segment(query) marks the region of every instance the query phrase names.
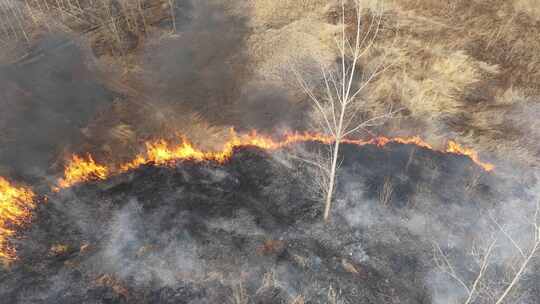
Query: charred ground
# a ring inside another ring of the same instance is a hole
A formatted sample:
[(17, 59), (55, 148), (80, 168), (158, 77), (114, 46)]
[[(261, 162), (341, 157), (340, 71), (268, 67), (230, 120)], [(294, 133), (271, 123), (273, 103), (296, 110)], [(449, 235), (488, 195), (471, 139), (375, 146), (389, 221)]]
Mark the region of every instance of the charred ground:
[[(463, 240), (483, 212), (494, 207), (505, 194), (497, 190), (505, 181), (483, 171), (467, 158), (419, 148), (413, 145), (390, 144), (385, 147), (345, 145), (342, 169), (333, 221), (327, 226), (320, 222), (321, 205), (310, 190), (309, 169), (279, 152), (271, 154), (255, 148), (242, 148), (224, 165), (185, 161), (169, 167), (147, 166), (103, 182), (81, 185), (51, 196), (40, 205), (32, 224), (17, 245), (21, 259), (1, 275), (1, 297), (10, 303), (225, 303), (233, 300), (234, 294), (243, 293), (254, 303), (291, 303), (296, 296), (303, 296), (307, 303), (327, 303), (328, 288), (340, 290), (341, 298), (352, 303), (431, 303), (430, 293), (424, 285), (432, 267), (430, 237), (435, 231), (414, 223), (419, 215), (428, 217), (449, 235)], [(388, 198), (382, 200), (385, 186), (391, 184), (393, 190)], [(307, 144), (308, 149), (317, 144)]]

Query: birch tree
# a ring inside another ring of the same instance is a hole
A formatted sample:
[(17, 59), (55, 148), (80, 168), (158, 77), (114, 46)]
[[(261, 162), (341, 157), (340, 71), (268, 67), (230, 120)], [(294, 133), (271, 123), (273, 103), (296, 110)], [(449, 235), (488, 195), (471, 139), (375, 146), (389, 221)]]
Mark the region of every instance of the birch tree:
[[(388, 69), (390, 65), (386, 63), (386, 55), (369, 71), (360, 71), (358, 66), (361, 60), (367, 56), (372, 48), (380, 32), (383, 18), (383, 2), (377, 1), (375, 7), (372, 6), (366, 23), (363, 16), (364, 10), (360, 0), (347, 1), (341, 0), (340, 4), (341, 16), (341, 28), (336, 43), (339, 54), (339, 63), (331, 68), (321, 67), (322, 89), (312, 86), (301, 73), (295, 69), (294, 71), (300, 85), (309, 98), (319, 118), (316, 123), (324, 133), (332, 139), (333, 143), (326, 156), (306, 162), (316, 166), (320, 173), (319, 185), (324, 198), (324, 220), (328, 222), (329, 219), (340, 161), (340, 148), (343, 140), (359, 131), (366, 130), (370, 127), (380, 124), (394, 113), (391, 109), (383, 114), (367, 119), (361, 119), (365, 101), (363, 94), (370, 83), (379, 75)], [(355, 18), (353, 38), (349, 38), (345, 17), (349, 7), (349, 2), (352, 2)]]

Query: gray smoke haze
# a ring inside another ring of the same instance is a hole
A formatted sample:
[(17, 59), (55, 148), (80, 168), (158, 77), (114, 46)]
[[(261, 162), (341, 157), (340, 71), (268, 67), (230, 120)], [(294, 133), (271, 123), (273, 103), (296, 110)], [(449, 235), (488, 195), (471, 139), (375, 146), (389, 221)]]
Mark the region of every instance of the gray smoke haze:
[[(443, 191), (436, 191), (418, 187), (412, 200), (405, 202), (398, 202), (399, 198), (394, 195), (388, 205), (384, 205), (379, 198), (370, 198), (367, 194), (372, 192), (365, 180), (354, 179), (354, 173), (347, 168), (341, 172), (343, 177), (341, 187), (345, 193), (336, 200), (336, 215), (343, 223), (355, 229), (364, 230), (381, 243), (389, 244), (402, 242), (404, 238), (416, 237), (416, 256), (431, 268), (426, 272), (423, 284), (430, 290), (433, 304), (463, 303), (469, 294), (457, 278), (465, 283), (471, 289), (481, 267), (484, 258), (489, 257), (486, 270), (470, 303), (494, 303), (503, 293), (513, 279), (521, 265), (532, 251), (539, 236), (540, 213), (538, 207), (540, 203), (539, 188), (538, 182), (519, 185), (518, 188), (498, 182), (492, 183), (480, 177), (472, 187), (491, 187), (497, 194), (490, 199), (476, 196), (471, 193), (465, 196), (463, 202), (459, 203), (452, 197), (446, 204), (440, 195)], [(537, 282), (538, 256), (538, 250), (506, 300), (510, 303), (536, 303), (538, 298), (538, 288), (534, 287)], [(532, 172), (533, 179), (538, 180), (538, 172)], [(464, 189), (446, 189), (445, 191), (463, 191)], [(491, 244), (494, 244), (493, 250), (488, 251)], [(396, 208), (396, 206), (409, 206), (406, 208)], [(369, 257), (363, 261), (369, 263)]]
[(261, 82), (254, 83), (252, 79), (254, 72), (251, 65), (246, 43), (252, 30), (248, 24), (248, 16), (226, 11), (225, 6), (203, 1), (192, 1), (184, 13), (186, 21), (178, 27), (178, 32), (170, 37), (154, 37), (145, 49), (145, 53), (142, 58), (143, 80), (145, 84), (144, 92), (154, 100), (159, 100), (176, 109), (187, 109), (198, 113), (213, 125), (233, 126), (241, 130), (252, 129), (271, 131), (277, 127), (297, 127), (301, 107), (290, 102), (290, 97), (285, 92), (284, 88)]
[(83, 55), (76, 45), (66, 36), (59, 34), (44, 36), (27, 57), (16, 64), (0, 67), (0, 136), (0, 165), (14, 170), (15, 174), (35, 176), (43, 176), (56, 155), (68, 144), (76, 144), (80, 138), (80, 129), (90, 120), (97, 110), (111, 101), (112, 95), (95, 79), (95, 75), (86, 68)]
[[(118, 125), (126, 124), (147, 137), (163, 135), (151, 133), (165, 130), (190, 131), (184, 129), (192, 113), (213, 127), (227, 129), (232, 126), (239, 130), (258, 129), (267, 132), (285, 128), (294, 129), (302, 126), (303, 104), (290, 102), (291, 97), (282, 86), (252, 80), (254, 73), (246, 48), (246, 42), (251, 32), (247, 13), (232, 12), (223, 5), (210, 1), (186, 1), (175, 1), (176, 33), (164, 35), (159, 31), (150, 33), (132, 56), (140, 71), (128, 77), (127, 84), (144, 97), (125, 96), (125, 92), (111, 84), (121, 80), (109, 77), (122, 77), (120, 73), (109, 73), (101, 67), (109, 65), (88, 51), (82, 51), (76, 37), (52, 33), (41, 38), (23, 61), (0, 68), (0, 107), (11, 110), (0, 112), (1, 137), (0, 168), (6, 175), (45, 176), (50, 166), (55, 166), (55, 171), (67, 152), (75, 150), (82, 153), (102, 145), (96, 138)], [(131, 112), (112, 117), (114, 110), (113, 100), (127, 100), (140, 99), (127, 106)], [(98, 120), (97, 132), (86, 132), (86, 126), (99, 116), (111, 116), (109, 121)], [(171, 28), (168, 18), (159, 25), (163, 28)], [(90, 144), (86, 149), (81, 143)]]
[(110, 225), (107, 245), (100, 254), (99, 261), (105, 261), (97, 267), (102, 267), (102, 271), (116, 274), (120, 279), (134, 281), (136, 286), (148, 286), (151, 282), (164, 286), (171, 286), (178, 283), (180, 279), (179, 275), (196, 278), (203, 270), (202, 263), (197, 257), (197, 247), (187, 231), (177, 230), (188, 223), (183, 223), (180, 215), (174, 224), (174, 233), (164, 231), (158, 234), (152, 232), (152, 225), (157, 223), (144, 222), (140, 215), (142, 207), (133, 199), (115, 214)]

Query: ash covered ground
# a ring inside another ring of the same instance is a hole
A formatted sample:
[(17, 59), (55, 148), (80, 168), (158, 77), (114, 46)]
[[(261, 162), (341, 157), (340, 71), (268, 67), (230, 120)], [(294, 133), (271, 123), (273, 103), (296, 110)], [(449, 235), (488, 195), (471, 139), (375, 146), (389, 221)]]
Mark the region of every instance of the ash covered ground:
[[(433, 242), (452, 257), (457, 257), (456, 271), (468, 275), (465, 255), (485, 229), (482, 219), (488, 210), (496, 213), (502, 200), (521, 196), (526, 201), (527, 183), (511, 186), (505, 180), (481, 169), (466, 157), (436, 152), (412, 145), (390, 144), (384, 147), (345, 145), (341, 173), (331, 222), (326, 225), (321, 221), (322, 205), (313, 193), (310, 170), (279, 151), (271, 154), (259, 149), (246, 147), (236, 151), (225, 165), (184, 161), (168, 167), (147, 166), (102, 182), (83, 184), (56, 194), (50, 194), (48, 200), (41, 202), (31, 225), (16, 244), (20, 260), (0, 273), (0, 294), (3, 303), (294, 303), (300, 299), (307, 303), (331, 303), (334, 292), (338, 303), (439, 303), (434, 294), (435, 288), (450, 288), (452, 282), (441, 282), (433, 262)], [(531, 296), (538, 296), (539, 288), (533, 287)], [(498, 276), (496, 270), (486, 276)]]

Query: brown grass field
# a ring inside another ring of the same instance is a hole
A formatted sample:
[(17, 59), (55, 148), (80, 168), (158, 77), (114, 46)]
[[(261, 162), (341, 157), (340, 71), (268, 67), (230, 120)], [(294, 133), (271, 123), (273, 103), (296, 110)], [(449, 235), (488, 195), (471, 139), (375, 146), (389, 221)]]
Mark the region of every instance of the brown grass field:
[[(177, 93), (173, 98), (150, 79), (159, 78), (159, 71), (145, 59), (157, 49), (166, 49), (187, 35), (182, 28), (184, 7), (181, 0), (24, 0), (0, 0), (0, 64), (9, 66), (39, 60), (39, 52), (34, 51), (38, 42), (51, 33), (65, 35), (83, 51), (85, 63), (107, 88), (120, 94), (122, 98), (102, 109), (82, 132), (92, 138), (91, 147), (108, 152), (116, 146), (135, 145), (146, 138), (179, 132), (212, 146), (230, 126), (241, 129), (258, 126), (251, 121), (245, 122), (242, 110), (262, 106), (272, 108), (273, 98), (266, 98), (262, 101), (246, 101), (240, 96), (253, 94), (250, 88), (271, 87), (286, 97), (292, 111), (306, 111), (305, 98), (291, 74), (291, 65), (310, 66), (331, 66), (337, 58), (335, 43), (340, 21), (332, 1), (320, 0), (221, 0), (210, 0), (206, 6), (217, 9), (227, 18), (241, 19), (241, 49), (232, 50), (224, 59), (233, 76), (220, 94), (224, 98), (208, 101), (208, 107), (194, 106)], [(538, 162), (539, 155), (540, 126), (536, 114), (540, 108), (540, 4), (536, 0), (384, 0), (384, 16), (375, 44), (359, 66), (367, 71), (383, 59), (392, 66), (372, 82), (363, 97), (367, 100), (367, 113), (375, 114), (391, 105), (403, 109), (397, 117), (373, 132), (386, 135), (420, 135), (436, 145), (450, 138), (496, 157), (507, 158), (529, 164)], [(377, 1), (364, 1), (366, 23)], [(1, 134), (0, 141), (7, 145), (8, 134)], [(208, 32), (190, 33), (203, 39)], [(213, 60), (211, 55), (203, 58), (200, 69), (204, 69), (204, 60)], [(213, 44), (200, 44), (204, 48), (211, 48)], [(310, 72), (314, 79), (318, 77), (315, 70)], [(293, 117), (305, 117), (305, 112)]]

